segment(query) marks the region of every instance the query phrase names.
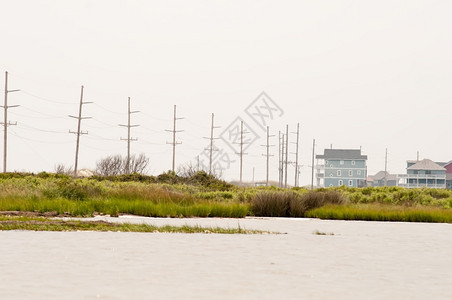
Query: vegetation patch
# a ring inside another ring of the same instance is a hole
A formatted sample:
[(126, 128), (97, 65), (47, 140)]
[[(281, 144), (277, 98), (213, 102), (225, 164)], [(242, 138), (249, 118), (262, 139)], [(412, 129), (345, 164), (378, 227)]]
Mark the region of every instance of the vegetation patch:
[(251, 201), (251, 211), (257, 216), (284, 217), (304, 217), (309, 210), (329, 204), (343, 204), (347, 202), (347, 200), (340, 191), (330, 190), (316, 190), (314, 191), (303, 192), (289, 191), (268, 191), (256, 194)]
[(276, 187), (251, 187), (241, 188), (231, 185), (208, 174), (190, 169), (182, 175), (170, 171), (157, 176), (133, 174), (110, 176), (100, 176), (82, 179), (61, 174), (41, 173), (37, 174), (13, 173), (0, 174), (0, 211), (32, 212), (47, 216), (92, 216), (98, 214), (116, 216), (128, 214), (152, 217), (208, 217), (241, 218), (248, 216), (279, 217), (314, 217), (335, 219), (356, 220), (440, 222), (450, 222), (448, 216), (452, 210), (452, 191), (443, 189), (409, 189), (398, 187), (374, 187), (358, 188), (346, 187), (320, 188), (311, 191), (305, 188), (284, 189)]
[(113, 223), (102, 221), (85, 221), (73, 220), (67, 221), (59, 219), (54, 219), (39, 217), (11, 216), (0, 216), (0, 230), (18, 230), (41, 231), (75, 231), (130, 232), (166, 233), (197, 233), (236, 234), (276, 234), (276, 232), (272, 232), (256, 230), (248, 230), (240, 227), (236, 228), (206, 227), (185, 225), (183, 226), (157, 226), (144, 224)]
[(315, 235), (329, 235), (331, 236), (335, 234), (332, 232), (328, 233), (319, 231), (320, 230), (317, 230), (312, 233)]
[(452, 223), (452, 210), (432, 207), (410, 207), (376, 204), (371, 204), (355, 205), (328, 205), (308, 211), (305, 217), (336, 220), (353, 220), (376, 221), (418, 222), (447, 223)]

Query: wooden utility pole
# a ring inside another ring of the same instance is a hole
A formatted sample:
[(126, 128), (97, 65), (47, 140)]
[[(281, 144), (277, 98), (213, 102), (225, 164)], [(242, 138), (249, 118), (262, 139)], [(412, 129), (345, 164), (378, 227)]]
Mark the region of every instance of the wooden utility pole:
[(269, 160), (270, 156), (274, 156), (269, 153), (270, 146), (271, 147), (275, 145), (270, 145), (269, 142), (270, 137), (272, 137), (275, 135), (270, 135), (269, 132), (269, 126), (267, 126), (267, 138), (266, 145), (260, 145), (266, 147), (266, 154), (261, 154), (266, 157), (266, 186), (269, 186)]
[(239, 142), (240, 148), (240, 152), (236, 153), (237, 154), (240, 156), (240, 186), (241, 186), (243, 182), (242, 178), (243, 179), (242, 175), (243, 173), (243, 155), (244, 155), (248, 154), (243, 152), (244, 138), (244, 134), (249, 132), (245, 132), (243, 126), (244, 122), (242, 121), (241, 120), (240, 131), (240, 144)]
[(241, 127), (240, 144), (240, 185), (242, 185), (242, 178), (243, 160), (243, 132), (244, 134), (243, 127), (243, 121), (241, 121)]
[(3, 164), (3, 173), (7, 173), (7, 130), (8, 126), (15, 125), (17, 125), (17, 122), (13, 123), (9, 122), (7, 116), (8, 107), (9, 108), (17, 107), (20, 105), (12, 105), (8, 106), (7, 101), (7, 97), (8, 93), (20, 91), (18, 90), (8, 90), (8, 72), (5, 72), (5, 82), (4, 101), (4, 105), (2, 106), (4, 110), (4, 122), (0, 123), (4, 126), (4, 143)]
[(311, 176), (311, 190), (313, 190), (314, 184), (314, 165), (315, 149), (315, 139), (313, 139), (312, 157)]
[(295, 175), (294, 186), (297, 187), (298, 185), (299, 172), (298, 168), (298, 164), (299, 148), (299, 123), (297, 123), (296, 141), (296, 148), (295, 157), (296, 155), (295, 164)]
[(286, 147), (285, 152), (286, 150), (285, 161), (285, 173), (284, 188), (287, 188), (287, 182), (288, 164), (288, 153), (289, 153), (288, 149), (289, 141), (288, 143), (289, 138), (288, 131), (288, 125), (286, 125)]
[(80, 136), (84, 134), (88, 134), (88, 132), (86, 131), (81, 131), (81, 120), (84, 119), (89, 119), (92, 117), (82, 117), (82, 106), (85, 104), (93, 103), (91, 102), (83, 102), (83, 98), (84, 86), (81, 86), (81, 92), (79, 108), (79, 112), (78, 117), (70, 115), (68, 116), (78, 120), (78, 125), (77, 130), (76, 132), (69, 130), (69, 134), (70, 133), (76, 134), (77, 138), (76, 139), (76, 148), (75, 159), (74, 174), (75, 178), (77, 175), (78, 165), (79, 145), (80, 140)]
[(207, 149), (205, 150), (209, 150), (209, 173), (211, 176), (212, 172), (213, 155), (213, 151), (217, 151), (217, 149), (214, 149), (214, 145), (213, 143), (214, 139), (218, 139), (216, 138), (214, 138), (214, 128), (220, 128), (214, 126), (214, 113), (212, 113), (211, 118), (211, 131), (210, 138), (205, 137), (205, 138), (210, 140), (210, 147)]
[(387, 186), (387, 149), (386, 147), (385, 156), (385, 174), (384, 181), (384, 185)]
[(137, 141), (137, 138), (131, 138), (130, 134), (131, 128), (132, 127), (137, 127), (140, 125), (131, 125), (130, 122), (130, 117), (132, 113), (137, 113), (140, 111), (131, 111), (130, 108), (130, 97), (128, 97), (128, 121), (127, 125), (118, 124), (120, 125), (118, 126), (127, 127), (128, 131), (128, 133), (127, 138), (120, 138), (120, 140), (124, 140), (127, 141), (127, 153), (126, 170), (126, 174), (129, 174), (130, 172), (130, 142), (133, 141)]
[(278, 187), (281, 187), (281, 131), (278, 131)]
[(285, 135), (283, 132), (281, 135), (281, 153), (280, 170), (280, 185), (281, 189), (283, 187), (284, 177), (284, 166), (285, 148)]
[(181, 132), (184, 130), (176, 130), (176, 121), (184, 118), (177, 118), (176, 115), (176, 105), (174, 105), (174, 109), (173, 126), (173, 130), (167, 130), (165, 131), (172, 132), (173, 136), (172, 142), (167, 142), (167, 144), (171, 144), (173, 149), (172, 158), (172, 171), (175, 172), (175, 155), (176, 145), (181, 144), (183, 143), (181, 142), (176, 142), (176, 134), (177, 132)]

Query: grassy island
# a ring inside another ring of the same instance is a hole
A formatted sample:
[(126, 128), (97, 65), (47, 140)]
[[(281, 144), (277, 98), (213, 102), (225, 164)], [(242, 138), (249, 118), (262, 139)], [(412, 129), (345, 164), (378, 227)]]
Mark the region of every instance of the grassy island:
[(351, 188), (345, 187), (309, 190), (304, 188), (281, 189), (274, 187), (256, 187), (240, 188), (217, 179), (203, 172), (198, 172), (188, 177), (181, 177), (171, 172), (157, 176), (129, 175), (76, 179), (66, 175), (44, 173), (34, 174), (9, 173), (0, 175), (0, 212), (31, 212), (44, 216), (64, 216), (85, 217), (99, 214), (115, 216), (126, 214), (153, 217), (210, 217), (241, 218), (247, 216), (290, 217), (302, 217), (349, 220), (436, 222), (452, 223), (452, 191), (433, 189), (407, 189), (398, 187), (364, 188)]

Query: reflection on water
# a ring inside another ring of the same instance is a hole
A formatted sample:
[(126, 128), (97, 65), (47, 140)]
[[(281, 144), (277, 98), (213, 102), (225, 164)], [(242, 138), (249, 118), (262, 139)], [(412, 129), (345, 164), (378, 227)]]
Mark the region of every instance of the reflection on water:
[[(328, 221), (305, 219), (160, 219), (129, 217), (121, 217), (113, 220), (131, 222), (147, 222), (158, 225), (171, 224), (177, 225), (194, 224), (206, 226), (240, 227), (283, 232), (288, 234), (276, 235), (230, 235), (196, 234), (66, 232), (0, 232), (0, 299), (210, 299), (251, 299), (259, 297), (265, 299), (427, 299), (452, 299), (452, 224), (393, 223)], [(316, 235), (315, 231), (331, 235)]]

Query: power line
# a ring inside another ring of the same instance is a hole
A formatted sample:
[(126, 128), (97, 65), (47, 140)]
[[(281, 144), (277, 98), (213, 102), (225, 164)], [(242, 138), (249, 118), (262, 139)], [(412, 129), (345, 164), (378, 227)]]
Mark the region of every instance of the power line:
[(66, 144), (73, 143), (69, 141), (65, 142), (61, 142), (47, 141), (32, 139), (24, 137), (19, 135), (14, 131), (11, 130), (11, 134), (16, 137), (20, 139), (26, 140), (39, 143), (46, 144)]
[(67, 133), (62, 131), (48, 130), (42, 129), (30, 126), (23, 123), (22, 123), (18, 125), (18, 128), (22, 128), (26, 130), (33, 130), (43, 132), (52, 133), (65, 134)]
[(52, 103), (68, 105), (72, 105), (75, 103), (73, 102), (66, 102), (54, 100), (44, 97), (35, 95), (35, 94), (30, 93), (26, 91), (22, 90), (23, 93), (27, 95), (44, 101)]
[(99, 106), (98, 107), (103, 109), (104, 110), (114, 114), (121, 115), (122, 115), (122, 113), (111, 110), (103, 106), (96, 103), (94, 103), (95, 106)]
[(43, 115), (49, 117), (58, 119), (63, 118), (65, 117), (50, 114), (41, 112), (38, 111), (25, 106), (22, 106), (22, 108), (24, 108), (26, 110), (37, 113), (41, 115)]

